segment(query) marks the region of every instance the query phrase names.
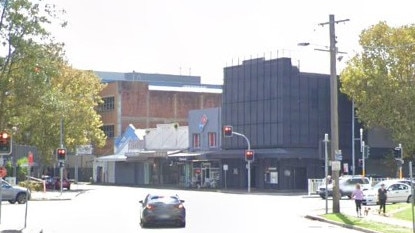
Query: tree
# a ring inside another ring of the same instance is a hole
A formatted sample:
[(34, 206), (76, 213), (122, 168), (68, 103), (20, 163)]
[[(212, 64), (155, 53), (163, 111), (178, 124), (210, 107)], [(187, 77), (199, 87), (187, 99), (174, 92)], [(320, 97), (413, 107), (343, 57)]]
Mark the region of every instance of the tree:
[(394, 141), (401, 143), (405, 146), (406, 156), (411, 155), (415, 148), (413, 137), (415, 134), (415, 25), (396, 27), (390, 27), (385, 22), (381, 22), (361, 32), (359, 43), (363, 49), (348, 62), (346, 67), (342, 72), (340, 77), (341, 87), (341, 91), (347, 95), (353, 100), (357, 109), (356, 114), (364, 125), (368, 128), (380, 127), (390, 130)]
[(65, 27), (67, 22), (61, 18), (65, 12), (50, 4), (44, 4), (42, 0), (35, 1), (21, 0), (0, 0), (0, 5), (2, 9), (0, 17), (0, 42), (4, 47), (5, 54), (0, 60), (0, 129), (14, 129), (14, 142), (32, 145), (37, 147), (43, 164), (49, 164), (54, 162), (54, 150), (60, 146), (60, 126), (62, 118), (65, 126), (65, 146), (73, 150), (78, 145), (93, 143), (97, 146), (103, 146), (106, 137), (100, 128), (102, 121), (95, 111), (95, 107), (100, 103), (101, 99), (98, 94), (103, 88), (98, 77), (89, 71), (79, 71), (70, 67), (64, 59), (64, 45), (55, 41), (53, 36), (46, 29), (55, 24)]

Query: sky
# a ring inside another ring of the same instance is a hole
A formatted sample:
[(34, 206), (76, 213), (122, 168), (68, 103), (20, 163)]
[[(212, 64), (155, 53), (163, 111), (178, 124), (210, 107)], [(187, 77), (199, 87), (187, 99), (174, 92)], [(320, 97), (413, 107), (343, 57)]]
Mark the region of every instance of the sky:
[[(223, 84), (223, 69), (228, 66), (241, 64), (243, 60), (264, 57), (268, 60), (280, 57), (291, 57), (293, 65), (298, 66), (301, 72), (308, 72), (329, 74), (330, 68), (329, 53), (314, 49), (327, 49), (329, 45), (329, 26), (320, 24), (329, 22), (329, 15), (333, 14), (336, 20), (350, 20), (335, 25), (338, 51), (346, 53), (341, 61), (337, 63), (337, 73), (341, 72), (347, 60), (360, 50), (358, 39), (361, 31), (384, 20), (389, 26), (399, 26), (415, 24), (415, 1), (405, 0), (388, 1), (372, 0), (287, 0), (283, 1), (269, 0), (121, 0), (114, 1), (99, 0), (48, 0), (61, 8), (65, 9), (68, 26), (64, 28), (52, 28), (52, 33), (57, 40), (65, 43), (66, 58), (73, 68), (100, 71), (156, 73), (167, 74), (200, 76), (203, 84)], [(302, 42), (311, 43), (308, 47), (297, 46)]]

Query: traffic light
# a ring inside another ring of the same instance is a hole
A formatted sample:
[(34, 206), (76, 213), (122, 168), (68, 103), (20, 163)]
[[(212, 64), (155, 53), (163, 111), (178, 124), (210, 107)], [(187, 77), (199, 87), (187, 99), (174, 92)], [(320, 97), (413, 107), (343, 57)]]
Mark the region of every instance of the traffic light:
[(402, 151), (401, 147), (397, 146), (399, 147), (395, 147), (393, 152), (394, 156), (394, 158), (402, 158), (402, 153), (401, 155)]
[(366, 145), (364, 149), (365, 151), (365, 157), (366, 159), (369, 158), (370, 154), (370, 146)]
[(245, 160), (248, 161), (254, 161), (254, 151), (252, 150), (246, 150), (245, 153)]
[(358, 162), (358, 167), (363, 167), (363, 159), (359, 159)]
[(57, 151), (57, 158), (60, 162), (61, 161), (66, 159), (66, 149), (64, 148), (58, 148)]
[(225, 125), (223, 129), (224, 131), (224, 136), (227, 137), (232, 137), (233, 133), (233, 131), (232, 126), (228, 125)]
[(10, 155), (12, 151), (12, 141), (11, 134), (10, 134), (6, 131), (1, 131), (0, 134), (0, 154), (3, 155)]

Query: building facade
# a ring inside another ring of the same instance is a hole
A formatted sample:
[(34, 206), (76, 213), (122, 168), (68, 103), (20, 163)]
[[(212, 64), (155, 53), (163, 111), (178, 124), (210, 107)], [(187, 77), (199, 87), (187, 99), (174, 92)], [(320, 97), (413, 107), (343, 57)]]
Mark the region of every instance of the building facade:
[(119, 138), (130, 123), (139, 128), (154, 128), (157, 124), (174, 123), (181, 125), (188, 125), (187, 118), (189, 110), (216, 107), (221, 105), (222, 90), (220, 85), (208, 85), (200, 84), (200, 76), (191, 76), (135, 73), (96, 72), (103, 82), (107, 83), (107, 85), (101, 94), (104, 102), (98, 109), (103, 121), (103, 129), (108, 139), (105, 147), (101, 149), (95, 149), (94, 153), (99, 156), (114, 154), (113, 148), (119, 142)]
[[(298, 68), (292, 65), (290, 58), (281, 58), (270, 60), (258, 59), (248, 60), (239, 65), (226, 67), (224, 71), (224, 80), (222, 112), (221, 116), (223, 125), (232, 125), (234, 131), (244, 135), (249, 139), (251, 148), (255, 151), (255, 160), (251, 165), (251, 187), (264, 189), (294, 189), (305, 190), (307, 186), (307, 178), (324, 178), (324, 152), (322, 142), (325, 133), (330, 134), (330, 92), (329, 75), (308, 73), (301, 73)], [(222, 152), (207, 155), (211, 159), (220, 159), (222, 164), (227, 164), (228, 173), (227, 187), (247, 187), (247, 171), (244, 159), (244, 152), (247, 148), (247, 143), (244, 137), (235, 136), (222, 139)], [(352, 106), (350, 101), (339, 92), (339, 147), (342, 151), (343, 158), (342, 163), (347, 167), (351, 165), (352, 119)], [(356, 129), (361, 125), (355, 124)]]

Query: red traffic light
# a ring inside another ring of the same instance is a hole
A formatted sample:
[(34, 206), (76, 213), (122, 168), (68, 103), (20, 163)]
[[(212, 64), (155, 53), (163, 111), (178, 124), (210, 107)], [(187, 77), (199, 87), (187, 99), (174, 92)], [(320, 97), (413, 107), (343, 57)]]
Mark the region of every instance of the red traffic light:
[(245, 160), (248, 161), (254, 161), (254, 154), (255, 154), (253, 150), (246, 150), (245, 153)]
[(11, 134), (10, 134), (6, 131), (1, 131), (0, 134), (0, 154), (3, 155), (10, 155), (12, 151), (12, 141)]
[(57, 156), (58, 160), (65, 160), (66, 158), (66, 149), (64, 148), (58, 148), (57, 151)]
[(231, 137), (233, 133), (233, 131), (232, 126), (228, 125), (225, 125), (223, 129), (224, 133), (224, 136), (227, 137)]

